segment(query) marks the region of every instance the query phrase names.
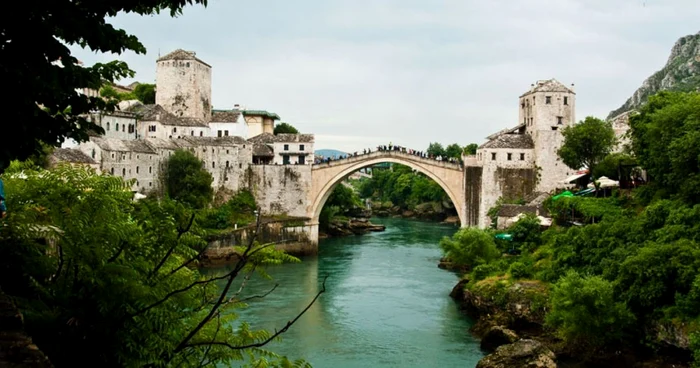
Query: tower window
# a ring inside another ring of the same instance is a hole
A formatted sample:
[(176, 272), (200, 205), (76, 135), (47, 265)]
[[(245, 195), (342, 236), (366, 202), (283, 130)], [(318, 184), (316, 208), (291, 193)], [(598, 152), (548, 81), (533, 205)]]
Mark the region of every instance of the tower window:
[(496, 160), (496, 153), (494, 152), (491, 153), (492, 160)]
[(558, 125), (562, 125), (563, 123), (563, 117), (559, 116), (557, 118), (557, 123)]
[(520, 159), (522, 162), (525, 158), (525, 153), (520, 153)]
[(215, 163), (213, 160), (212, 164), (212, 168), (215, 168)]
[(558, 127), (554, 126), (552, 127), (551, 127), (553, 131), (559, 130), (558, 129)]
[(117, 133), (119, 130), (119, 124), (117, 123), (115, 125)]
[(547, 104), (551, 104), (551, 96), (546, 96), (545, 99), (545, 103)]
[(285, 150), (283, 151), (287, 151), (289, 150), (289, 146), (288, 144), (284, 144), (283, 149)]
[(512, 153), (507, 153), (507, 159), (508, 161), (512, 160)]
[(563, 103), (564, 105), (568, 105), (568, 98), (566, 95), (563, 99)]
[(149, 167), (149, 174), (153, 173), (152, 172), (152, 167)]
[(203, 131), (200, 131), (200, 132), (199, 136), (202, 137), (203, 135)]
[(177, 129), (175, 126), (172, 131), (174, 133), (178, 132), (177, 131)]
[(137, 165), (136, 169), (136, 173), (139, 174), (139, 168)]
[(194, 136), (194, 130), (191, 131), (191, 136)]
[(227, 169), (229, 166), (229, 161), (226, 161), (225, 166)]

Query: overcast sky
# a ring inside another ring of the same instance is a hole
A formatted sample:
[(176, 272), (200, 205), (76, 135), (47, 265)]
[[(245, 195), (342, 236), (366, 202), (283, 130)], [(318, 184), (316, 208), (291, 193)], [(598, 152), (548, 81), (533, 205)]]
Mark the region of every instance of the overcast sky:
[(229, 109), (235, 104), (275, 112), (302, 132), (316, 134), (316, 149), (331, 148), (349, 151), (390, 143), (423, 149), (432, 141), (463, 144), (484, 142), (485, 135), (518, 124), (518, 96), (537, 80), (555, 78), (566, 85), (574, 83), (577, 94), (577, 121), (589, 115), (605, 118), (610, 111), (620, 106), (641, 84), (643, 80), (664, 65), (677, 38), (700, 31), (700, 0), (351, 0), (245, 0), (210, 0), (209, 7), (188, 6), (181, 17), (120, 15), (111, 22), (140, 38), (149, 54), (103, 55), (73, 47), (76, 56), (87, 64), (121, 58), (137, 73), (135, 80), (154, 83), (156, 58), (178, 48), (195, 51), (197, 56), (213, 66), (212, 94), (214, 108)]

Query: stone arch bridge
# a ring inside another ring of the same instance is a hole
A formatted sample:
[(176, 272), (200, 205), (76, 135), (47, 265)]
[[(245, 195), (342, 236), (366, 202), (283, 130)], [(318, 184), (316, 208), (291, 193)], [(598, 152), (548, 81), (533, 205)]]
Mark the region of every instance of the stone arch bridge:
[(467, 222), (465, 190), (465, 172), (459, 163), (455, 163), (425, 158), (398, 151), (375, 151), (370, 153), (313, 165), (311, 173), (311, 189), (308, 194), (306, 215), (312, 220), (310, 224), (315, 228), (310, 235), (312, 242), (317, 243), (318, 239), (318, 229), (319, 217), (325, 203), (336, 186), (353, 173), (363, 168), (382, 163), (393, 163), (402, 164), (426, 175), (440, 185), (454, 204), (462, 226), (466, 226)]

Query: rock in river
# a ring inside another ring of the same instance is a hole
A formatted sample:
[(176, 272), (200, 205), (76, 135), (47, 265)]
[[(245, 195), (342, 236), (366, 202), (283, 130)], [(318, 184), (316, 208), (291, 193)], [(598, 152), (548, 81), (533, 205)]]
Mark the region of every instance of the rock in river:
[(495, 352), (481, 359), (475, 368), (556, 368), (555, 355), (542, 344), (534, 340), (526, 339), (522, 339), (512, 344), (504, 345), (497, 348)]
[(502, 326), (495, 326), (487, 330), (482, 339), (480, 347), (484, 350), (492, 351), (501, 346), (514, 343), (519, 340), (518, 335), (513, 331)]

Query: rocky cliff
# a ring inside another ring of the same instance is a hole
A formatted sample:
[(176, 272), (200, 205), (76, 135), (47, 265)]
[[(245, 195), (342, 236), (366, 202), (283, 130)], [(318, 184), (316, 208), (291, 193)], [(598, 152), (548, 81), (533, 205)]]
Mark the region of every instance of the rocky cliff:
[(663, 90), (670, 90), (691, 91), (700, 89), (700, 31), (698, 34), (686, 36), (679, 39), (672, 48), (670, 56), (665, 66), (643, 82), (642, 86), (619, 108), (613, 111), (608, 116), (609, 120), (623, 113), (637, 108), (644, 103), (645, 103), (649, 96)]

